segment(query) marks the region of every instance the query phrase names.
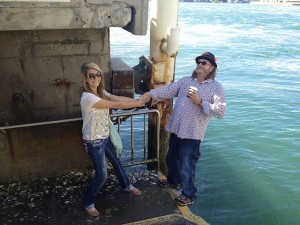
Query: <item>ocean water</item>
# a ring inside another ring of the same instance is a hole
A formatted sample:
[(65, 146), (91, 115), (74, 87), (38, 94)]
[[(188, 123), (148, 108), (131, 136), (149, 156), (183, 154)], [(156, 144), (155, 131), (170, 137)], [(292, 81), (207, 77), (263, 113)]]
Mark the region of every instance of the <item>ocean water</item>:
[[(201, 147), (202, 158), (197, 165), (197, 172), (196, 183), (198, 190), (198, 197), (195, 202), (190, 208), (192, 212), (202, 217), (212, 225), (298, 225), (300, 221), (300, 7), (292, 7), (244, 4), (179, 3), (179, 11), (180, 43), (176, 62), (175, 81), (183, 76), (190, 75), (195, 66), (194, 57), (205, 51), (210, 51), (216, 55), (218, 66), (217, 80), (221, 82), (225, 89), (227, 101), (227, 110), (224, 119), (212, 119)], [(121, 57), (131, 68), (138, 63), (138, 58), (143, 55), (148, 56), (150, 43), (149, 33), (145, 36), (134, 36), (119, 28), (111, 28), (111, 51), (112, 57)]]

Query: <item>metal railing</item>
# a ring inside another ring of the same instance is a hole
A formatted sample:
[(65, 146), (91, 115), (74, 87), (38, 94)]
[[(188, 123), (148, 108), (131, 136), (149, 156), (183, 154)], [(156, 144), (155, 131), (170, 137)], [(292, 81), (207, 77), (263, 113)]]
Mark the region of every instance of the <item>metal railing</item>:
[[(145, 164), (157, 162), (157, 170), (159, 167), (159, 149), (160, 141), (159, 143), (160, 127), (160, 115), (159, 111), (155, 109), (149, 110), (143, 110), (128, 112), (116, 113), (108, 115), (112, 118), (117, 117), (116, 121), (118, 126), (118, 131), (122, 137), (121, 128), (121, 123), (122, 117), (130, 118), (130, 128), (131, 158), (131, 162), (127, 163), (124, 163), (125, 168), (126, 167)], [(143, 115), (143, 140), (144, 156), (142, 161), (133, 161), (135, 156), (134, 141), (134, 132), (133, 134), (134, 127), (133, 116)], [(157, 138), (156, 145), (156, 158), (150, 159), (147, 158), (147, 140), (146, 142), (147, 129), (146, 125), (147, 123), (146, 116), (151, 113), (156, 114), (156, 140)], [(83, 118), (76, 118), (72, 119), (68, 119), (52, 121), (25, 124), (6, 126), (1, 126), (0, 128), (1, 132), (6, 133), (6, 130), (38, 126), (42, 126), (54, 124), (65, 123), (77, 121), (81, 121)]]
[(69, 119), (59, 120), (43, 122), (32, 123), (24, 124), (5, 126), (0, 126), (0, 130), (2, 131), (5, 131), (10, 129), (14, 129), (30, 127), (39, 126), (55, 124), (70, 122), (79, 121), (83, 119), (81, 118), (76, 118), (72, 119)]
[[(120, 127), (122, 117), (126, 117), (130, 118), (130, 135), (131, 155), (131, 159), (132, 162), (127, 163), (123, 163), (125, 167), (138, 165), (152, 163), (156, 162), (157, 164), (157, 170), (159, 167), (159, 148), (160, 144), (159, 140), (160, 132), (160, 115), (159, 111), (155, 109), (150, 109), (152, 110), (142, 110), (130, 112), (123, 113), (119, 113), (111, 114), (110, 117), (112, 118), (116, 117), (116, 122), (118, 126), (118, 131), (122, 137), (122, 133)], [(133, 116), (143, 115), (143, 142), (144, 154), (143, 159), (142, 161), (132, 161), (135, 158), (134, 137), (134, 125)], [(147, 132), (147, 120), (146, 116), (151, 113), (157, 114), (156, 115), (156, 147), (156, 158), (150, 159), (147, 158), (147, 142), (146, 138)]]

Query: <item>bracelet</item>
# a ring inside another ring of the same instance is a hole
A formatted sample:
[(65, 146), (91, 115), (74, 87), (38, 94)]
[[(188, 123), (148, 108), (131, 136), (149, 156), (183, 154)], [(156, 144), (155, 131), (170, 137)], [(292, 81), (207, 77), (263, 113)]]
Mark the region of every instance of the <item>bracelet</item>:
[(111, 94), (105, 91), (104, 90), (104, 94), (107, 98), (111, 98), (110, 97)]

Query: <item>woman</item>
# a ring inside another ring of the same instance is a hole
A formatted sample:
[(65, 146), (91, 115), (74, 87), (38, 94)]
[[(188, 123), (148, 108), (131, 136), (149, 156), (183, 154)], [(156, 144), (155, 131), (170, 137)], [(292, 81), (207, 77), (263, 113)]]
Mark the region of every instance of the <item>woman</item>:
[(84, 63), (81, 68), (81, 79), (83, 87), (83, 92), (80, 103), (83, 120), (83, 125), (82, 130), (85, 149), (86, 149), (95, 170), (95, 177), (90, 180), (85, 191), (83, 199), (84, 205), (88, 215), (95, 217), (99, 215), (98, 211), (95, 207), (95, 202), (98, 192), (105, 182), (107, 178), (107, 169), (105, 155), (112, 164), (122, 190), (133, 194), (134, 195), (140, 195), (141, 191), (133, 186), (130, 182), (128, 177), (117, 155), (116, 149), (114, 147), (109, 138), (109, 109), (122, 109), (145, 106), (141, 99), (138, 100), (134, 99), (110, 94), (105, 91), (104, 84), (104, 76), (99, 66), (94, 63)]
[(175, 82), (150, 91), (141, 97), (146, 102), (152, 98), (155, 102), (159, 98), (163, 98), (168, 99), (177, 97), (175, 105), (169, 121), (166, 126), (166, 131), (170, 132), (169, 149), (166, 157), (166, 161), (168, 169), (167, 180), (159, 180), (158, 183), (161, 187), (167, 187), (178, 188), (182, 185), (182, 194), (174, 200), (180, 205), (186, 205), (193, 204), (197, 190), (195, 186), (195, 175), (196, 163), (200, 157), (200, 144), (203, 140), (210, 118), (213, 117), (221, 118), (225, 115), (226, 104), (224, 92), (222, 85), (215, 80), (217, 66), (215, 56), (209, 52), (205, 52), (195, 58), (196, 64), (196, 68), (193, 72), (192, 76), (187, 76), (182, 78)]

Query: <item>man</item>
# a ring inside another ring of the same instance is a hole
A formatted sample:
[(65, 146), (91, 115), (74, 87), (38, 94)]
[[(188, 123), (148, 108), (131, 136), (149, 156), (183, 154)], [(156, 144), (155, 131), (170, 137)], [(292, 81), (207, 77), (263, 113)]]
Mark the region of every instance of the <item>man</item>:
[(195, 186), (195, 175), (196, 163), (200, 157), (200, 143), (203, 141), (205, 133), (211, 117), (221, 118), (225, 115), (226, 103), (224, 90), (221, 84), (215, 80), (217, 67), (215, 56), (209, 52), (205, 52), (195, 58), (196, 63), (196, 67), (191, 76), (184, 77), (175, 82), (152, 90), (143, 95), (142, 99), (147, 102), (152, 98), (154, 102), (161, 98), (168, 99), (177, 97), (176, 102), (169, 121), (166, 126), (166, 131), (170, 132), (169, 149), (166, 157), (166, 161), (168, 169), (167, 180), (159, 180), (158, 183), (161, 187), (168, 187), (177, 188), (182, 187), (182, 194), (174, 200), (180, 205), (188, 205), (193, 204), (196, 197), (197, 188)]

